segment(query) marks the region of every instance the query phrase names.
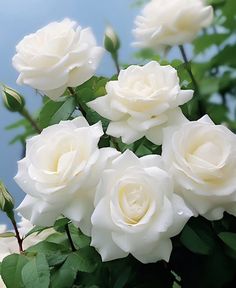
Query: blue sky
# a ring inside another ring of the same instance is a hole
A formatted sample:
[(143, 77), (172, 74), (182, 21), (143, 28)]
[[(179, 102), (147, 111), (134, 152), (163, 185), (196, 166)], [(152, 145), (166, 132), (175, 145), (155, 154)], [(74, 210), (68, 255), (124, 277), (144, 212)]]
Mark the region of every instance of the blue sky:
[[(16, 85), (17, 73), (11, 65), (11, 60), (15, 52), (15, 46), (24, 36), (37, 30), (52, 21), (58, 21), (68, 17), (78, 22), (83, 27), (91, 26), (99, 44), (102, 45), (103, 34), (105, 27), (108, 23), (112, 25), (119, 35), (122, 41), (120, 56), (122, 62), (132, 63), (132, 54), (134, 50), (131, 47), (132, 37), (131, 30), (133, 26), (133, 21), (138, 11), (131, 7), (132, 0), (103, 0), (99, 1), (93, 0), (9, 0), (0, 0), (1, 5), (0, 20), (0, 35), (1, 39), (0, 46), (0, 82), (15, 88), (25, 96), (27, 105), (31, 111), (36, 111), (40, 104), (40, 100), (30, 88)], [(8, 145), (10, 139), (14, 137), (16, 131), (5, 131), (4, 127), (20, 118), (19, 114), (7, 112), (0, 101), (0, 180), (4, 181), (8, 188), (14, 195), (18, 204), (24, 195), (14, 182), (13, 178), (17, 170), (17, 160), (21, 159), (22, 148), (20, 144)], [(109, 55), (105, 55), (98, 72), (100, 74), (112, 75), (115, 71)], [(0, 223), (6, 220), (4, 215), (0, 212)]]

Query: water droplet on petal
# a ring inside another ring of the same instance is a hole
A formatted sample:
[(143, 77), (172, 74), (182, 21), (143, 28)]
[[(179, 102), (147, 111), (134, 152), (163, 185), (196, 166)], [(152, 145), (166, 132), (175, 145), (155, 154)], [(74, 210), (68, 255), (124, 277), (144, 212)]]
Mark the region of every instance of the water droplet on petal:
[(178, 211), (177, 214), (181, 216), (182, 214), (183, 216), (183, 211)]

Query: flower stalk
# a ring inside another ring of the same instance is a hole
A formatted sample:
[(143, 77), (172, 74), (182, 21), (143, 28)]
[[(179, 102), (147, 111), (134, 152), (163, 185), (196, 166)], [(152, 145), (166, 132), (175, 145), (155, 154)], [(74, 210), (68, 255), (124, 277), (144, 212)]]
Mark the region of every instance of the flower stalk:
[(117, 52), (112, 54), (111, 54), (114, 64), (116, 68), (117, 74), (121, 73), (120, 72), (120, 67), (118, 57), (118, 53)]
[(23, 248), (23, 238), (20, 237), (22, 236), (20, 236), (18, 228), (16, 223), (15, 218), (11, 219), (10, 219), (13, 226), (14, 230), (16, 234), (16, 238), (18, 243), (19, 248), (19, 252), (22, 253), (23, 253), (24, 249)]
[(65, 225), (65, 229), (68, 239), (69, 243), (73, 252), (77, 251), (76, 250), (76, 249), (73, 242), (70, 232), (69, 228), (69, 224), (68, 223)]
[(24, 252), (23, 251), (23, 248), (22, 243), (23, 245), (23, 240), (20, 235), (19, 232), (15, 219), (14, 213), (13, 208), (14, 210), (14, 201), (11, 195), (5, 186), (3, 182), (0, 181), (0, 210), (1, 210), (6, 213), (7, 216), (11, 222), (13, 226), (15, 231), (15, 235), (17, 239), (18, 244), (20, 253)]
[(37, 133), (40, 134), (42, 131), (43, 130), (39, 127), (37, 123), (30, 114), (26, 108), (24, 108), (20, 113), (27, 121), (28, 119), (28, 121)]
[(76, 99), (76, 102), (78, 106), (78, 108), (82, 115), (86, 118), (86, 113), (82, 106), (79, 102), (79, 100), (75, 91), (72, 87), (68, 87), (68, 92), (69, 90), (70, 95)]
[(203, 102), (202, 101), (200, 93), (198, 84), (192, 72), (191, 64), (190, 61), (189, 61), (183, 45), (179, 45), (179, 49), (182, 57), (184, 61), (186, 70), (188, 73), (193, 84), (194, 88), (194, 94), (196, 97), (198, 102), (198, 106), (199, 116), (201, 117), (205, 115), (206, 113), (205, 107)]
[(114, 30), (111, 26), (107, 26), (104, 37), (104, 46), (107, 51), (111, 54), (112, 59), (114, 63), (118, 74), (120, 73), (120, 68), (118, 56), (118, 52), (120, 47), (120, 41), (118, 36)]

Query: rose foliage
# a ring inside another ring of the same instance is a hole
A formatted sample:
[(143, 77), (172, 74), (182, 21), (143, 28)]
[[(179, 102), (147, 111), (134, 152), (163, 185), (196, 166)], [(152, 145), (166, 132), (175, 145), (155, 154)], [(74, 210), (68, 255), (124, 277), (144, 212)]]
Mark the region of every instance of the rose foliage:
[[(107, 288), (141, 288), (150, 287), (179, 288), (230, 288), (236, 285), (236, 119), (235, 115), (236, 73), (235, 0), (152, 0), (142, 2), (143, 7), (134, 21), (133, 32), (137, 63), (120, 63), (119, 52), (122, 42), (111, 26), (106, 29), (103, 46), (98, 44), (92, 30), (84, 27), (69, 19), (51, 23), (36, 32), (24, 37), (16, 47), (16, 53), (11, 62), (19, 74), (16, 83), (29, 86), (42, 95), (42, 107), (32, 116), (27, 109), (27, 100), (17, 91), (4, 85), (2, 91), (5, 106), (9, 111), (19, 113), (22, 119), (6, 128), (11, 129), (22, 127), (23, 132), (15, 137), (12, 142), (21, 141), (25, 154), (18, 163), (18, 170), (14, 179), (25, 194), (22, 202), (16, 208), (11, 195), (4, 185), (0, 182), (0, 208), (9, 218), (12, 228), (0, 224), (0, 287), (19, 288)], [(104, 53), (109, 53), (116, 69), (110, 78), (95, 74)], [(177, 59), (171, 60), (168, 53), (172, 48), (176, 50)], [(20, 213), (21, 221), (17, 223), (15, 213)]]

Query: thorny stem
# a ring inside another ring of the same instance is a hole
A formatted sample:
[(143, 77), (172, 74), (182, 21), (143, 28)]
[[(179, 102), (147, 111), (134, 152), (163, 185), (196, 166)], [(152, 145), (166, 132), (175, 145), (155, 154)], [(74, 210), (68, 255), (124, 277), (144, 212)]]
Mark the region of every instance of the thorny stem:
[(37, 123), (32, 117), (28, 111), (24, 108), (20, 113), (24, 118), (28, 120), (28, 121), (37, 133), (40, 134), (42, 131), (40, 127), (39, 127)]
[[(81, 107), (81, 103), (80, 105), (78, 99), (75, 99), (78, 101), (76, 101), (78, 105), (79, 110), (84, 117), (86, 118), (86, 113), (82, 106)], [(72, 97), (76, 98), (76, 94), (74, 89), (72, 87), (68, 87), (68, 91), (70, 92), (71, 96), (74, 96)]]
[(195, 78), (192, 72), (191, 65), (188, 59), (184, 48), (183, 45), (179, 45), (179, 48), (182, 56), (185, 63), (185, 66), (188, 73), (194, 86), (194, 93), (196, 97), (198, 100), (198, 108), (200, 116), (204, 116), (206, 113), (205, 108), (200, 96), (198, 83), (197, 83)]

